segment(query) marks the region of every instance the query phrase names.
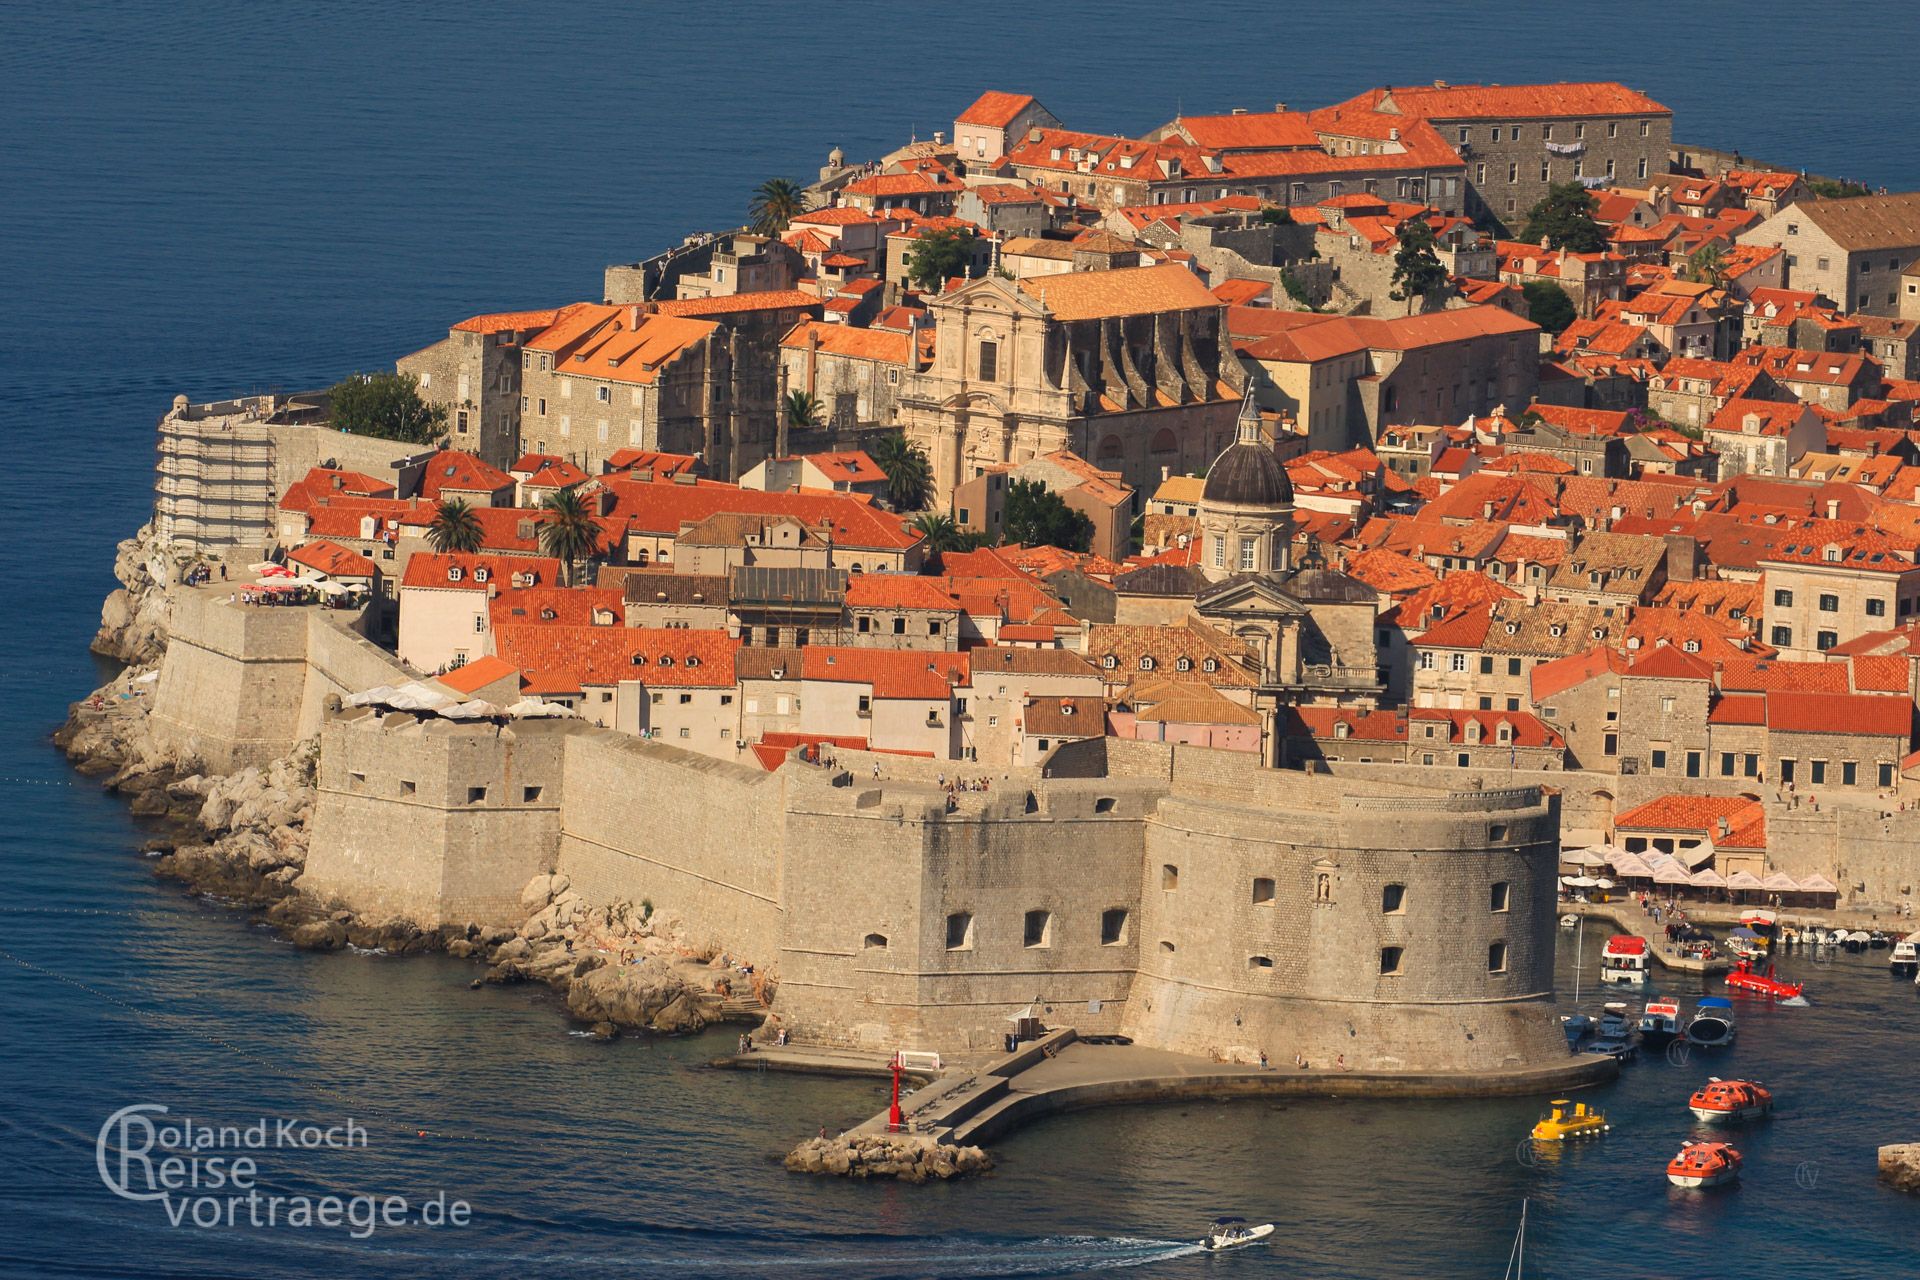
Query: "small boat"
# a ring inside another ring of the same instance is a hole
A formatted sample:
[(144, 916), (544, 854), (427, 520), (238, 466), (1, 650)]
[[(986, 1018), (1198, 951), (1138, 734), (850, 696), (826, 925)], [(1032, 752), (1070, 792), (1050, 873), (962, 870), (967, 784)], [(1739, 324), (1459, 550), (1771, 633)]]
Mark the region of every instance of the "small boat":
[(1566, 1036), (1570, 1051), (1577, 1049), (1594, 1028), (1594, 1021), (1589, 1015), (1575, 1014), (1562, 1018), (1563, 1030)]
[(1867, 946), (1871, 949), (1886, 949), (1891, 943), (1891, 936), (1883, 930), (1874, 930), (1868, 934)]
[(1864, 931), (1841, 931), (1837, 936), (1837, 943), (1849, 952), (1857, 953), (1865, 949), (1868, 944), (1871, 935)]
[(1629, 1061), (1637, 1056), (1638, 1044), (1633, 1022), (1629, 1018), (1625, 1003), (1607, 1003), (1592, 1040), (1585, 1048), (1584, 1052), (1610, 1056), (1621, 1062)]
[(1674, 1186), (1686, 1188), (1707, 1188), (1738, 1180), (1742, 1159), (1740, 1153), (1729, 1144), (1721, 1142), (1694, 1142), (1688, 1141), (1667, 1165), (1667, 1177)]
[(1649, 949), (1645, 939), (1636, 935), (1614, 935), (1605, 945), (1601, 962), (1600, 977), (1603, 983), (1627, 985), (1641, 985), (1647, 982), (1650, 962)]
[(1537, 1122), (1529, 1134), (1534, 1141), (1548, 1142), (1574, 1140), (1597, 1137), (1610, 1131), (1610, 1126), (1603, 1114), (1584, 1103), (1574, 1103), (1566, 1099), (1556, 1099), (1551, 1102), (1548, 1115)]
[(1764, 973), (1754, 970), (1751, 960), (1741, 959), (1727, 974), (1725, 979), (1728, 989), (1767, 996), (1784, 1003), (1792, 1001), (1804, 1006), (1804, 984), (1786, 982), (1773, 977), (1773, 968), (1770, 964)]
[(1724, 997), (1708, 996), (1700, 999), (1693, 1016), (1686, 1025), (1685, 1036), (1690, 1043), (1703, 1047), (1723, 1047), (1731, 1044), (1735, 1036), (1734, 1016), (1731, 1002)]
[(1252, 1245), (1272, 1235), (1276, 1229), (1275, 1224), (1248, 1225), (1245, 1219), (1240, 1217), (1220, 1217), (1213, 1221), (1206, 1237), (1200, 1241), (1200, 1246), (1204, 1251), (1219, 1252)]
[(1639, 1024), (1643, 1042), (1651, 1046), (1658, 1047), (1666, 1045), (1682, 1034), (1679, 1002), (1651, 998), (1646, 1005)]
[(1901, 975), (1914, 972), (1920, 968), (1920, 931), (1908, 935), (1893, 945), (1889, 963), (1890, 974)]
[(1560, 917), (1559, 922), (1559, 926), (1564, 929), (1573, 929), (1578, 927), (1580, 917), (1574, 914), (1570, 913)]
[(1777, 914), (1771, 910), (1750, 907), (1740, 916), (1739, 925), (1754, 935), (1761, 949), (1766, 949), (1784, 935), (1778, 923)]
[(1773, 1104), (1771, 1092), (1757, 1082), (1741, 1080), (1724, 1080), (1712, 1076), (1707, 1084), (1692, 1094), (1688, 1106), (1693, 1115), (1703, 1122), (1737, 1122), (1760, 1118), (1771, 1113)]
[(1726, 947), (1729, 953), (1739, 960), (1745, 961), (1764, 957), (1767, 953), (1767, 943), (1752, 930), (1743, 926), (1730, 930), (1726, 943)]

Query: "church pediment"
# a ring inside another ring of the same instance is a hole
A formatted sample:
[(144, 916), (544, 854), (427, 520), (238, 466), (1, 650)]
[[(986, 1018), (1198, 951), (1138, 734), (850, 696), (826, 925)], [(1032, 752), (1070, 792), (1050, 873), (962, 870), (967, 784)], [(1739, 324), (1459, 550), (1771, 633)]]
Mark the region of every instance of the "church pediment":
[(1013, 283), (997, 275), (990, 275), (971, 281), (934, 299), (933, 306), (968, 306), (976, 309), (996, 311), (1009, 314), (1019, 312), (1042, 318), (1048, 314), (1038, 301), (1017, 288)]
[(1233, 614), (1307, 616), (1310, 610), (1266, 576), (1257, 574), (1246, 574), (1227, 579), (1205, 591), (1196, 600), (1196, 608), (1204, 614)]

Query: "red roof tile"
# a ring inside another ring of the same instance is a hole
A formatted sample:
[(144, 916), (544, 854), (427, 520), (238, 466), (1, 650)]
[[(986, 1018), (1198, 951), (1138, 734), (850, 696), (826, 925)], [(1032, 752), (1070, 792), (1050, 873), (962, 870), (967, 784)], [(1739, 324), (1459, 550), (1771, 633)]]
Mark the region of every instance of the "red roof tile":
[(946, 700), (955, 688), (970, 684), (970, 660), (968, 654), (903, 650), (898, 651), (813, 645), (802, 650), (802, 679), (870, 685), (873, 697), (885, 699)]

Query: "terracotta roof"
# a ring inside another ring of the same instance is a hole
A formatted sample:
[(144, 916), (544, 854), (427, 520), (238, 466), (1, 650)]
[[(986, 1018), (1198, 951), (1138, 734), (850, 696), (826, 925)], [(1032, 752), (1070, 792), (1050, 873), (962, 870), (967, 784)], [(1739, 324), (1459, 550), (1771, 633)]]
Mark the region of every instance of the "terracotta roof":
[(1104, 736), (1106, 701), (1102, 696), (1056, 696), (1030, 697), (1023, 702), (1021, 709), (1023, 731), (1028, 735), (1051, 738)]
[(1188, 679), (1161, 679), (1148, 677), (1136, 680), (1125, 689), (1122, 701), (1133, 709), (1136, 720), (1154, 723), (1254, 726), (1261, 723), (1261, 716), (1251, 709), (1233, 701), (1205, 682)]
[(1833, 198), (1810, 197), (1798, 200), (1792, 207), (1793, 216), (1812, 222), (1824, 231), (1842, 248), (1856, 251), (1920, 246), (1920, 191), (1899, 194)]
[(452, 326), (453, 330), (486, 334), (543, 329), (552, 324), (560, 312), (558, 308), (483, 314), (471, 317)]
[(1019, 114), (1035, 102), (1033, 96), (999, 91), (986, 91), (954, 119), (957, 124), (968, 124), (993, 128), (1004, 128), (1012, 123)]
[(1617, 829), (1691, 831), (1712, 835), (1717, 832), (1719, 819), (1726, 818), (1730, 827), (1740, 827), (1751, 821), (1756, 813), (1764, 814), (1761, 803), (1740, 796), (1686, 795), (1672, 794), (1656, 798), (1619, 814), (1613, 823)]
[(1602, 644), (1585, 651), (1535, 665), (1529, 674), (1531, 702), (1538, 705), (1566, 690), (1575, 687), (1603, 674), (1622, 674), (1628, 665), (1625, 656), (1616, 648)]
[[(1285, 733), (1289, 736), (1308, 736), (1322, 740), (1338, 740), (1340, 725), (1346, 725), (1348, 740), (1409, 742), (1413, 723), (1446, 725), (1445, 743), (1456, 745), (1468, 743), (1468, 724), (1479, 725), (1481, 746), (1564, 747), (1562, 735), (1536, 716), (1528, 712), (1431, 708), (1366, 711), (1317, 706), (1305, 706), (1287, 709)], [(1510, 727), (1512, 738), (1508, 745), (1497, 742), (1499, 726), (1503, 723)]]
[(614, 512), (635, 531), (660, 536), (677, 536), (682, 526), (721, 512), (797, 518), (811, 525), (830, 524), (835, 547), (901, 551), (922, 540), (900, 516), (876, 509), (863, 496), (813, 491), (798, 493), (770, 493), (721, 484), (643, 483), (612, 474), (601, 481), (615, 496)]
[(1721, 663), (1720, 686), (1724, 691), (1793, 692), (1844, 694), (1849, 692), (1848, 668), (1843, 664), (1834, 662), (1807, 662), (1756, 659), (1752, 660), (1729, 660)]
[(396, 491), (393, 484), (362, 473), (340, 469), (313, 467), (301, 479), (290, 484), (278, 503), (279, 509), (306, 512), (334, 495), (352, 497), (391, 498)]
[(1674, 646), (1658, 646), (1633, 662), (1623, 674), (1635, 678), (1699, 681), (1710, 684), (1715, 674), (1713, 664), (1697, 655), (1688, 653)]
[(1915, 707), (1910, 698), (1867, 694), (1772, 692), (1767, 695), (1767, 724), (1770, 732), (1782, 732), (1897, 737), (1905, 744), (1911, 737)]
[(509, 676), (518, 676), (519, 668), (497, 656), (486, 655), (436, 677), (437, 682), (457, 692), (470, 695), (481, 688)]
[(1045, 305), (1057, 320), (1069, 321), (1198, 309), (1218, 309), (1222, 304), (1192, 272), (1180, 265), (1163, 265), (1025, 278), (1018, 285)]
[(633, 628), (529, 623), (513, 623), (493, 628), (497, 655), (528, 673), (544, 673), (549, 681), (561, 676), (580, 685), (610, 685), (632, 680), (651, 686), (684, 687), (730, 687), (736, 683), (733, 656), (740, 643), (719, 630)]
[(813, 645), (801, 650), (802, 679), (870, 685), (876, 699), (947, 700), (956, 688), (971, 684), (969, 654), (904, 650), (885, 650)]
[[(526, 585), (550, 584), (558, 580), (559, 562), (554, 558), (452, 553), (442, 554), (422, 551), (409, 557), (401, 582), (402, 588), (471, 591), (486, 591), (493, 587), (504, 589), (511, 587), (517, 574)], [(449, 570), (459, 570), (458, 580), (449, 577)], [(486, 570), (485, 577), (481, 577), (475, 570)]]
[(818, 305), (820, 300), (814, 295), (797, 290), (775, 290), (732, 294), (696, 299), (682, 299), (662, 301), (652, 305), (656, 314), (669, 317), (704, 317), (750, 311), (804, 309)]
[(619, 588), (537, 585), (513, 588), (510, 579), (492, 584), (501, 590), (488, 601), (489, 616), (493, 627), (518, 624), (562, 626), (624, 626), (624, 595)]
[(914, 609), (957, 613), (961, 606), (951, 592), (948, 579), (904, 574), (864, 573), (851, 576), (846, 589), (846, 604), (850, 608)]
[(1851, 657), (1852, 685), (1857, 692), (1880, 692), (1906, 694), (1910, 688), (1909, 657), (1898, 654), (1875, 655), (1871, 654), (1858, 654)]
[(366, 578), (370, 579), (378, 572), (374, 560), (330, 541), (321, 540), (308, 543), (289, 552), (287, 558), (330, 577)]
[(1670, 109), (1642, 93), (1615, 82), (1580, 82), (1524, 85), (1439, 85), (1395, 87), (1371, 90), (1340, 106), (1442, 121), (1479, 119), (1518, 120), (1602, 116), (1671, 115)]
[[(1135, 624), (1096, 624), (1090, 628), (1085, 649), (1086, 657), (1101, 669), (1109, 684), (1136, 679), (1145, 672), (1165, 676), (1177, 674), (1201, 680), (1215, 687), (1249, 688), (1257, 682), (1241, 663), (1249, 657), (1231, 638), (1204, 625), (1162, 626)], [(1180, 672), (1181, 659), (1188, 663), (1188, 671)], [(1205, 670), (1209, 659), (1215, 664), (1212, 671)], [(1105, 664), (1108, 658), (1114, 659), (1111, 668)], [(1142, 666), (1142, 661), (1151, 659), (1150, 666)]]
[(816, 350), (826, 354), (907, 366), (912, 358), (912, 339), (910, 333), (888, 330), (864, 329), (837, 322), (803, 321), (790, 330), (780, 341), (785, 349), (806, 350), (810, 336)]
[(419, 495), (431, 501), (439, 501), (443, 492), (489, 492), (512, 488), (514, 477), (470, 453), (452, 450), (442, 450), (431, 457), (425, 466)]
[(1220, 115), (1178, 116), (1173, 126), (1198, 146), (1214, 150), (1255, 150), (1320, 149), (1320, 139), (1307, 112), (1244, 112)]

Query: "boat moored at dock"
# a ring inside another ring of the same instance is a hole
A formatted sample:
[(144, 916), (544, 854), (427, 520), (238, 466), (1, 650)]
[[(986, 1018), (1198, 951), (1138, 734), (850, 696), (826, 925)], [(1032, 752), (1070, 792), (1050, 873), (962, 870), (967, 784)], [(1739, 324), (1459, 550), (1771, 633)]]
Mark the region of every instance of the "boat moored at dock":
[(1763, 972), (1755, 969), (1752, 961), (1743, 958), (1727, 973), (1725, 981), (1730, 990), (1766, 996), (1782, 1003), (1805, 1005), (1804, 984), (1787, 982), (1774, 976), (1773, 966), (1769, 964)]
[(1662, 1047), (1682, 1035), (1681, 1012), (1679, 1003), (1675, 1001), (1652, 998), (1647, 1003), (1639, 1023), (1642, 1041), (1650, 1047)]
[(1651, 957), (1646, 940), (1636, 935), (1622, 934), (1611, 938), (1604, 947), (1599, 976), (1603, 983), (1622, 985), (1643, 985), (1647, 982)]
[(1913, 973), (1920, 969), (1920, 931), (1906, 936), (1893, 944), (1889, 962), (1890, 973), (1897, 975)]
[(1687, 1041), (1700, 1047), (1722, 1047), (1732, 1044), (1735, 1037), (1734, 1015), (1731, 1001), (1724, 997), (1709, 996), (1700, 998), (1693, 1017), (1686, 1023), (1685, 1034)]

